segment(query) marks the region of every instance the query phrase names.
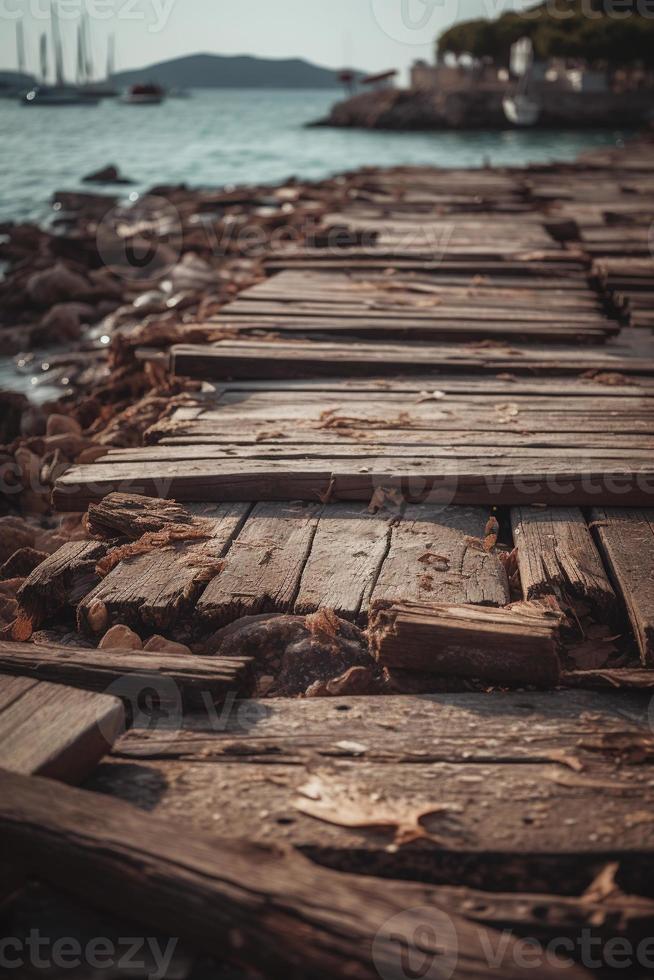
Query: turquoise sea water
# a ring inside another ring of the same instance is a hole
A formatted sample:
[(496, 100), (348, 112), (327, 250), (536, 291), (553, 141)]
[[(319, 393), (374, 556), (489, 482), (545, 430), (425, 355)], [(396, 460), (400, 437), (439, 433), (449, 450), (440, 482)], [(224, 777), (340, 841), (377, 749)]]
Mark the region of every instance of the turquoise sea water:
[(325, 115), (330, 105), (342, 96), (339, 91), (257, 90), (207, 90), (194, 92), (189, 100), (169, 100), (161, 106), (136, 107), (109, 100), (94, 108), (66, 107), (56, 108), (28, 107), (0, 98), (0, 219), (47, 219), (52, 192), (77, 189), (84, 174), (112, 162), (137, 182), (136, 191), (160, 183), (186, 182), (192, 185), (283, 181), (293, 174), (305, 178), (318, 178), (364, 165), (425, 164), (472, 167), (488, 162), (501, 166), (573, 158), (586, 147), (613, 143), (624, 134), (608, 132), (400, 133), (305, 128), (304, 124)]

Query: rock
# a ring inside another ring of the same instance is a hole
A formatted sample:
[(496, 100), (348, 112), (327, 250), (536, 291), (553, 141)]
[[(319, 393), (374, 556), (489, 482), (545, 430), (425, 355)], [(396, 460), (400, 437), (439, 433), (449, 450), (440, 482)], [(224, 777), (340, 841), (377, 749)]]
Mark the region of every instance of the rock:
[(268, 615), (245, 617), (215, 634), (208, 643), (208, 648), (214, 647), (220, 656), (251, 656), (255, 658), (258, 680), (272, 676), (276, 679), (273, 686), (264, 685), (271, 696), (295, 696), (304, 694), (317, 682), (323, 684), (339, 678), (353, 667), (363, 667), (375, 672), (378, 667), (369, 654), (364, 634), (356, 626), (338, 618), (332, 611), (322, 610), (310, 616)]
[(70, 461), (77, 460), (80, 454), (86, 450), (92, 445), (91, 441), (80, 436), (69, 434), (63, 434), (47, 437), (44, 441), (44, 453), (54, 453), (58, 452), (62, 454)]
[(0, 562), (5, 563), (18, 549), (33, 547), (35, 543), (35, 530), (28, 524), (20, 518), (4, 517), (0, 519)]
[(65, 434), (82, 435), (82, 430), (78, 421), (70, 416), (58, 414), (52, 414), (47, 418), (46, 436), (55, 436)]
[(121, 175), (118, 168), (114, 165), (108, 165), (98, 170), (90, 173), (82, 178), (82, 182), (88, 183), (115, 184), (132, 184), (135, 182)]
[(0, 579), (10, 579), (18, 577), (24, 577), (28, 575), (49, 556), (45, 553), (37, 550), (31, 547), (25, 547), (18, 550), (0, 566)]
[(0, 444), (5, 445), (12, 442), (21, 434), (22, 419), (29, 406), (29, 402), (25, 395), (12, 392), (0, 391)]
[(15, 598), (18, 592), (26, 580), (22, 577), (21, 577), (8, 580), (0, 581), (0, 596), (5, 596), (11, 598)]
[(109, 620), (107, 607), (102, 601), (96, 600), (90, 606), (87, 611), (86, 616), (87, 623), (90, 629), (95, 633), (102, 633), (106, 628)]
[(0, 595), (0, 620), (6, 624), (15, 621), (19, 607), (16, 599), (6, 596)]
[(39, 489), (41, 461), (38, 455), (22, 445), (16, 451), (14, 455), (15, 462), (20, 472), (21, 484), (23, 489), (30, 489), (34, 491)]
[(141, 639), (136, 633), (126, 626), (122, 625), (115, 625), (107, 631), (98, 644), (98, 649), (104, 649), (143, 650), (143, 645)]
[(148, 640), (143, 647), (144, 651), (153, 652), (158, 652), (176, 655), (192, 655), (191, 649), (185, 645), (165, 638), (159, 635), (155, 635)]
[(78, 340), (82, 331), (82, 324), (90, 322), (94, 317), (94, 309), (85, 303), (63, 302), (54, 305), (42, 319), (39, 325), (34, 332), (34, 336), (39, 342), (46, 343), (60, 342), (61, 339)]
[(88, 284), (85, 278), (69, 269), (62, 263), (58, 263), (50, 268), (43, 271), (34, 273), (27, 281), (26, 288), (27, 295), (36, 306), (48, 308), (74, 299), (88, 290)]

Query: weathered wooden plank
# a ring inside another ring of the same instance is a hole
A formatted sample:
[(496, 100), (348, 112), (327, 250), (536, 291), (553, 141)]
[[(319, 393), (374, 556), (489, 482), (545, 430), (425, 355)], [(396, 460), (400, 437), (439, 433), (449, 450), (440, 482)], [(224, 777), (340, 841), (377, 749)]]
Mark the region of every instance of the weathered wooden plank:
[(357, 504), (327, 504), (321, 513), (309, 555), (301, 579), (295, 605), (295, 613), (303, 615), (314, 612), (321, 608), (333, 609), (341, 618), (356, 620), (360, 614), (366, 616), (370, 595), (387, 551), (390, 532), (389, 514), (372, 514)]
[(654, 579), (652, 572), (654, 565), (654, 511), (599, 507), (592, 511), (593, 524), (598, 542), (621, 596), (626, 606), (639, 647), (642, 662), (645, 667), (654, 667)]
[(377, 374), (414, 374), (440, 370), (472, 372), (477, 371), (508, 371), (522, 373), (578, 374), (585, 371), (606, 371), (649, 374), (654, 373), (654, 358), (637, 357), (627, 348), (617, 346), (599, 349), (550, 345), (546, 348), (513, 344), (509, 346), (463, 346), (453, 343), (392, 345), (388, 343), (362, 344), (313, 341), (309, 344), (300, 342), (252, 343), (241, 341), (220, 341), (213, 345), (176, 345), (171, 348), (171, 371), (177, 375), (207, 379), (283, 379), (296, 377), (363, 376)]
[[(204, 702), (219, 703), (229, 697), (242, 697), (252, 693), (251, 661), (247, 658), (219, 658), (126, 650), (77, 648), (14, 643), (0, 643), (0, 673), (34, 681), (45, 681), (100, 693), (110, 691), (137, 706), (139, 692), (155, 691), (159, 703), (175, 706), (202, 706)], [(7, 684), (3, 675), (2, 683)]]
[(511, 519), (523, 594), (526, 600), (552, 595), (567, 603), (580, 600), (589, 604), (598, 621), (614, 621), (617, 614), (617, 600), (583, 515), (578, 508), (514, 508), (511, 513)]
[(509, 602), (509, 587), (504, 569), (496, 555), (484, 550), (482, 541), (490, 514), (489, 510), (424, 504), (406, 506), (402, 519), (392, 526), (389, 549), (373, 591), (372, 602), (386, 601), (425, 600), (446, 603), (470, 603), (501, 606)]
[[(138, 629), (169, 631), (185, 616), (189, 614), (207, 583), (220, 569), (219, 561), (226, 553), (234, 537), (242, 526), (250, 509), (248, 504), (233, 503), (215, 506), (203, 505), (194, 509), (192, 516), (206, 523), (207, 535), (204, 540), (177, 541), (121, 561), (78, 605), (77, 615), (80, 628), (90, 633), (101, 632), (111, 623), (123, 623)], [(95, 624), (99, 603), (106, 611), (99, 629)], [(147, 504), (153, 512), (157, 509), (152, 501)], [(120, 520), (118, 507), (114, 519)], [(97, 519), (97, 511), (92, 521)]]
[(30, 620), (32, 627), (36, 629), (48, 618), (54, 618), (67, 607), (74, 609), (76, 605), (99, 581), (95, 566), (106, 554), (107, 548), (105, 544), (93, 541), (71, 541), (63, 545), (45, 560), (28, 576), (16, 595), (25, 617)]
[(73, 467), (56, 482), (54, 504), (61, 510), (80, 510), (96, 499), (127, 485), (134, 492), (153, 497), (158, 493), (184, 501), (209, 501), (356, 500), (368, 502), (377, 488), (391, 489), (409, 502), (473, 505), (508, 505), (545, 504), (561, 506), (622, 503), (628, 506), (648, 506), (654, 491), (654, 465), (642, 459), (596, 460), (526, 459), (508, 453), (503, 457), (485, 459), (482, 454), (471, 459), (368, 457), (320, 460), (213, 459), (197, 461), (94, 464)]
[[(651, 760), (636, 766), (620, 765), (620, 753), (610, 746), (649, 745), (648, 698), (626, 692), (564, 692), (369, 698), (285, 699), (244, 703), (231, 713), (224, 729), (207, 731), (205, 723), (187, 718), (186, 729), (171, 739), (168, 732), (128, 732), (88, 786), (154, 810), (155, 814), (182, 819), (192, 832), (215, 829), (214, 814), (220, 814), (221, 832), (228, 836), (245, 835), (254, 842), (286, 841), (324, 864), (377, 874), (508, 890), (525, 890), (525, 875), (532, 888), (579, 895), (604, 861), (618, 860), (629, 890), (649, 894), (649, 857), (654, 850), (654, 824), (629, 817), (649, 810), (654, 791), (649, 782)], [(423, 826), (435, 839), (421, 838), (394, 849), (392, 827), (352, 826), (362, 809), (371, 825), (390, 813), (413, 814), (423, 807), (448, 805), (450, 809), (423, 819)], [(334, 809), (334, 823), (308, 815), (304, 806), (331, 796)], [(152, 793), (152, 779), (126, 778), (134, 763), (145, 759), (164, 790)], [(601, 786), (602, 806), (596, 806)]]
[(510, 608), (491, 609), (477, 606), (446, 605), (433, 602), (374, 602), (368, 632), (373, 654), (383, 667), (422, 671), (448, 677), (469, 677), (513, 687), (523, 686), (552, 687), (559, 682), (560, 667), (557, 652), (560, 615), (535, 603), (516, 604)]
[(227, 554), (223, 570), (209, 584), (196, 605), (196, 613), (204, 622), (219, 627), (243, 616), (266, 612), (292, 612), (302, 574), (312, 545), (321, 508), (318, 504), (291, 504), (275, 505), (261, 503), (256, 506)]
[[(116, 697), (79, 690), (26, 677), (16, 677), (0, 674), (0, 767), (26, 775), (37, 774), (72, 782), (79, 781), (89, 773), (124, 729), (125, 716), (121, 702)], [(3, 654), (8, 645), (0, 644)]]
[[(266, 971), (267, 975), (328, 980), (345, 974), (356, 980), (375, 980), (380, 972), (393, 975), (401, 963), (396, 931), (386, 925), (402, 912), (402, 952), (416, 955), (415, 930), (433, 928), (434, 912), (418, 911), (425, 892), (420, 886), (367, 880), (318, 868), (293, 852), (237, 841), (223, 842), (212, 834), (195, 834), (188, 840), (186, 820), (177, 825), (137, 811), (123, 802), (33, 779), (0, 772), (0, 822), (4, 847), (10, 847), (27, 869), (55, 886), (65, 877), (68, 892), (112, 913), (118, 902), (124, 914), (189, 941), (201, 949)], [(420, 954), (449, 959), (461, 978), (497, 977), (514, 978), (525, 975), (516, 965), (515, 943), (509, 938), (507, 962), (491, 966), (485, 950), (499, 935), (448, 911), (444, 917), (453, 924), (450, 936), (432, 934), (420, 942)], [(544, 979), (560, 975), (563, 963), (550, 958), (538, 971)], [(573, 967), (565, 971), (572, 980), (587, 976), (584, 969)]]

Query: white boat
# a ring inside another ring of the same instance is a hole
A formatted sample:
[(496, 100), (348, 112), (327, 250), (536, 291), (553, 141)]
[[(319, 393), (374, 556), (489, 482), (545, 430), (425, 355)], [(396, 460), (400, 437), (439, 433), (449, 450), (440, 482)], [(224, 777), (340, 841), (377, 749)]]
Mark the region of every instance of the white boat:
[(164, 101), (166, 93), (163, 88), (155, 84), (137, 84), (130, 87), (121, 99), (122, 104), (135, 105), (159, 105)]
[(503, 101), (503, 107), (505, 115), (508, 121), (517, 126), (522, 127), (530, 127), (535, 125), (539, 120), (541, 111), (541, 107), (540, 103), (524, 94), (515, 94), (517, 95), (505, 97)]
[(512, 124), (518, 127), (530, 127), (536, 125), (540, 117), (541, 111), (541, 105), (529, 92), (532, 81), (534, 61), (534, 53), (533, 44), (530, 38), (524, 37), (517, 41), (511, 48), (511, 69), (514, 74), (520, 76), (520, 80), (514, 92), (506, 95), (503, 100), (503, 108), (506, 119)]

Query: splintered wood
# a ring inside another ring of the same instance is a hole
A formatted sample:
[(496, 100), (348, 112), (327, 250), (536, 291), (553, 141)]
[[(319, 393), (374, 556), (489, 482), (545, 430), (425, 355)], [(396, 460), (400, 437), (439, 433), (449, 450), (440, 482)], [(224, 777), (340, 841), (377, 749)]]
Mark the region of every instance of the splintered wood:
[(535, 603), (518, 604), (509, 609), (490, 610), (472, 606), (453, 606), (422, 602), (375, 602), (372, 608), (369, 632), (373, 654), (382, 666), (434, 673), (445, 676), (470, 676), (497, 683), (551, 687), (557, 684), (560, 672), (557, 651), (557, 635), (562, 616)]

